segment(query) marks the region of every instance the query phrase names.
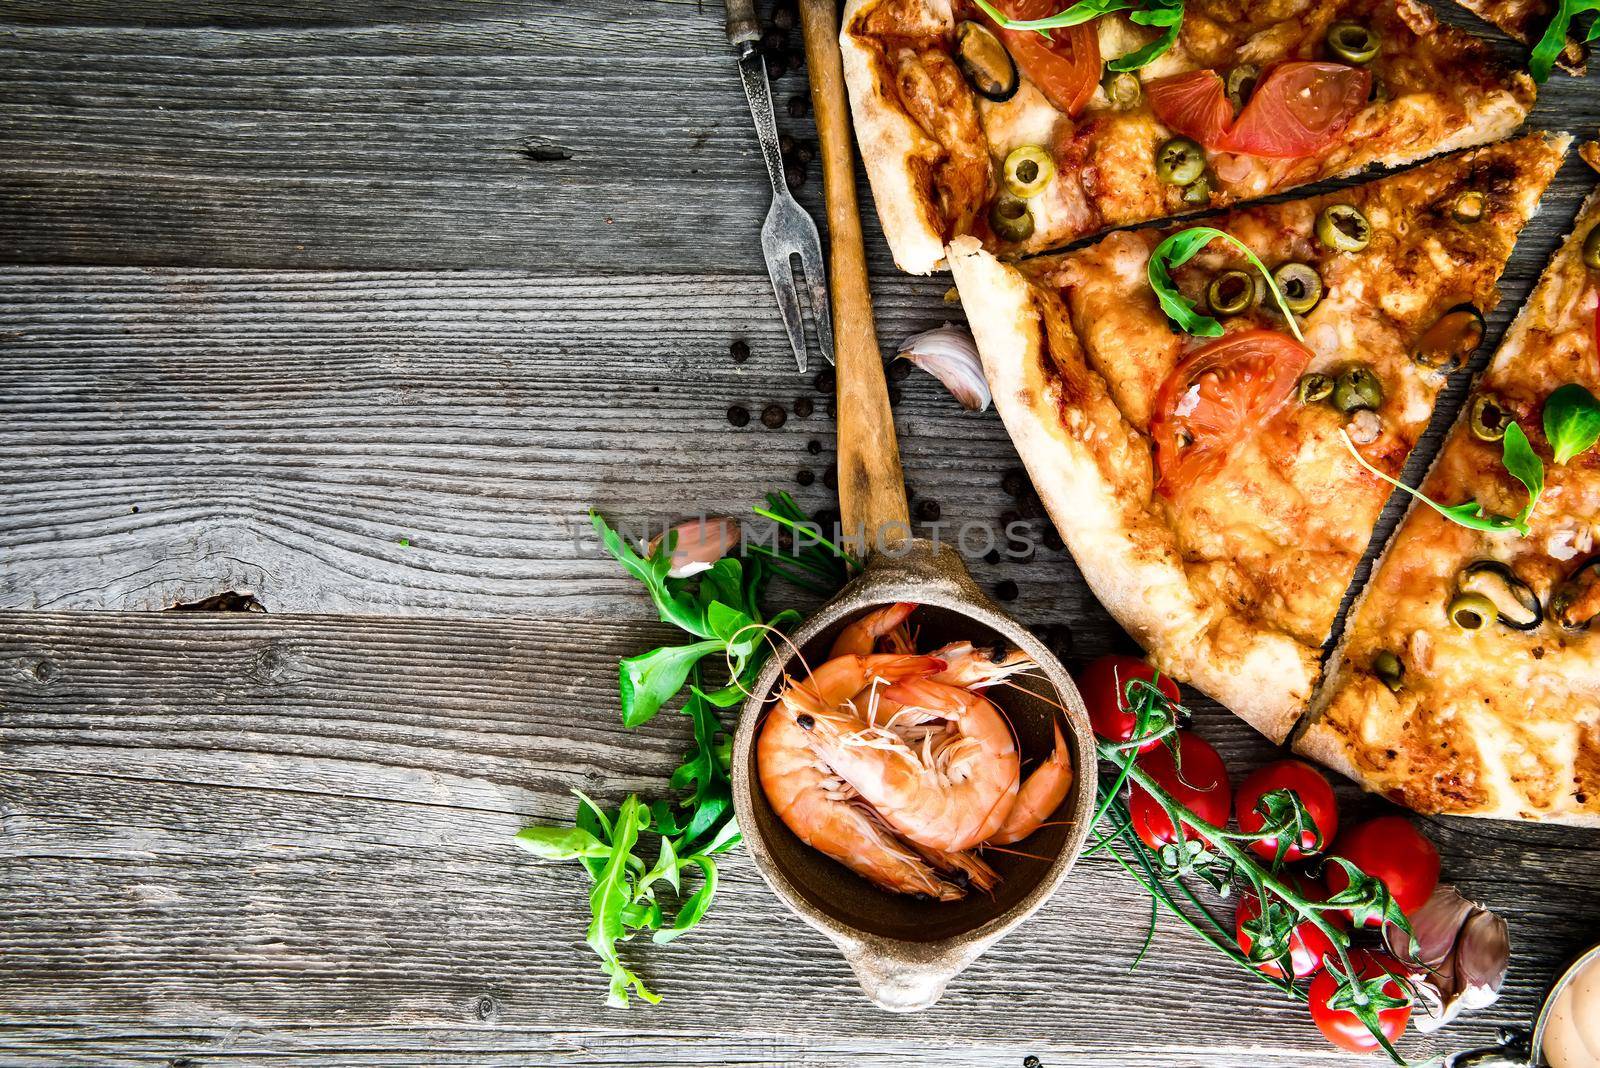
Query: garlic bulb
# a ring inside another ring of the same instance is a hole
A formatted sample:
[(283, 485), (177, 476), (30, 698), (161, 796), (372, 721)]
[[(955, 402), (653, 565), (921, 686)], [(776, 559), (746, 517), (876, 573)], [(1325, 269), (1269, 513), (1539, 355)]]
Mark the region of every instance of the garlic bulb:
[(904, 358), (938, 378), (965, 409), (973, 411), (986, 411), (991, 401), (991, 394), (974, 339), (967, 329), (948, 322), (941, 327), (928, 330), (906, 339), (899, 347), (898, 358)]
[(1509, 963), (1510, 947), (1507, 925), (1499, 915), (1464, 898), (1452, 885), (1440, 884), (1426, 903), (1409, 917), (1420, 948), (1413, 958), (1402, 931), (1390, 927), (1385, 936), (1395, 957), (1416, 967), (1411, 977), (1427, 1014), (1418, 1014), (1414, 1022), (1422, 1032), (1436, 1031), (1464, 1010), (1484, 1007), (1496, 1001)]
[(726, 517), (714, 516), (685, 521), (670, 528), (649, 543), (649, 553), (653, 554), (670, 534), (677, 533), (668, 574), (671, 578), (686, 578), (707, 570), (740, 544), (741, 530), (737, 521)]

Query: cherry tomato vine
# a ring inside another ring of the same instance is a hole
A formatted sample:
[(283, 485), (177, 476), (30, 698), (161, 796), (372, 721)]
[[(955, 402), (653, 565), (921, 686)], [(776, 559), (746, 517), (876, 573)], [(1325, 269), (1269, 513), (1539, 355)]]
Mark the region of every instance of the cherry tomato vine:
[[(1260, 795), (1249, 830), (1230, 830), (1204, 817), (1177, 797), (1172, 782), (1163, 782), (1140, 757), (1155, 739), (1171, 753), (1178, 785), (1197, 788), (1183, 781), (1180, 727), (1190, 721), (1190, 712), (1163, 691), (1161, 677), (1118, 679), (1117, 700), (1132, 726), (1097, 740), (1098, 754), (1113, 770), (1100, 784), (1095, 822), (1105, 827), (1087, 853), (1106, 851), (1164, 907), (1239, 966), (1287, 996), (1312, 1003), (1317, 1024), (1333, 1039), (1328, 1020), (1347, 1013), (1365, 1033), (1352, 1048), (1383, 1049), (1396, 1064), (1406, 1063), (1393, 1045), (1415, 1000), (1415, 991), (1405, 975), (1382, 967), (1378, 957), (1354, 946), (1345, 916), (1358, 928), (1370, 923), (1404, 930), (1414, 955), (1418, 948), (1411, 926), (1385, 884), (1345, 858), (1328, 855), (1322, 864), (1338, 868), (1344, 886), (1332, 894), (1317, 894), (1283, 867), (1291, 844), (1304, 856), (1320, 855), (1330, 844), (1294, 788), (1272, 789)], [(1226, 896), (1241, 882), (1255, 898), (1248, 951), (1239, 946), (1237, 927), (1218, 918), (1185, 879), (1192, 875)], [(1137, 833), (1125, 786), (1163, 813), (1174, 831), (1173, 840), (1154, 848)], [(1293, 940), (1297, 932), (1326, 945), (1323, 970), (1311, 992), (1294, 982)], [(1262, 842), (1276, 842), (1269, 859), (1256, 854)], [(1346, 1034), (1339, 1041), (1357, 1042)]]

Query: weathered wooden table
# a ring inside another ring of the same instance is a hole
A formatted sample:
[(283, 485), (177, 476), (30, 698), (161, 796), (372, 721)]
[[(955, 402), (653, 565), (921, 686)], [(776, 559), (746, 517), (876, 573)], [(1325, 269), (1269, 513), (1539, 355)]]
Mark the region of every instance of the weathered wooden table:
[[(659, 793), (688, 733), (673, 714), (631, 733), (617, 723), (615, 661), (665, 638), (638, 589), (575, 534), (591, 504), (622, 520), (662, 519), (695, 508), (737, 513), (780, 486), (820, 509), (832, 445), (824, 404), (787, 355), (754, 237), (767, 201), (751, 128), (713, 2), (326, 1), (305, 5), (13, 0), (0, 14), (0, 605), (0, 1063), (17, 1064), (974, 1065), (1300, 1065), (1337, 1061), (1297, 1008), (1237, 974), (1169, 918), (1136, 972), (1147, 899), (1104, 857), (1087, 860), (1043, 914), (961, 977), (935, 1011), (908, 1019), (873, 1011), (830, 946), (777, 907), (746, 860), (734, 856), (710, 922), (688, 939), (634, 958), (666, 1003), (611, 1011), (582, 937), (586, 889), (574, 868), (542, 865), (509, 843), (523, 822), (569, 818), (573, 785), (614, 801), (631, 789)], [(1517, 953), (1504, 1000), (1414, 1053), (1487, 1041), (1495, 1024), (1525, 1021), (1561, 957), (1600, 935), (1600, 840), (1563, 829), (1428, 820), (1453, 879), (1509, 916)], [(930, 378), (904, 381), (898, 421), (910, 483), (950, 521), (990, 522), (1010, 505), (999, 478), (1015, 460), (997, 417), (963, 414)], [(1073, 626), (1076, 660), (1129, 646), (1058, 551), (1025, 562), (973, 563), (982, 582), (1016, 581), (1023, 618)], [(949, 280), (900, 277), (868, 223), (884, 342), (961, 314), (943, 299)], [(1574, 158), (1514, 256), (1493, 338), (1527, 289), (1591, 180)], [(1591, 135), (1600, 119), (1595, 85), (1561, 78), (1546, 90), (1538, 122)], [(1200, 729), (1240, 763), (1264, 759), (1270, 748), (1222, 710), (1205, 706)], [(252, 595), (268, 614), (162, 612), (229, 592)], [(782, 429), (729, 426), (727, 407), (791, 406)], [(802, 74), (777, 81), (779, 101), (804, 93)], [(809, 118), (779, 116), (803, 146)], [(742, 365), (728, 351), (740, 337), (755, 351)], [(816, 211), (817, 178), (800, 195)]]

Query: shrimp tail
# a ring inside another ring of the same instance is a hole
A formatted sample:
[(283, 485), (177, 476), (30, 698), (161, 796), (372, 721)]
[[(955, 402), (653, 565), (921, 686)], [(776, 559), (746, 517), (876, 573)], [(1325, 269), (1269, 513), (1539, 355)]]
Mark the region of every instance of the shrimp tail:
[(1073, 783), (1073, 772), (1068, 748), (1059, 725), (1054, 723), (1055, 747), (1051, 755), (1023, 781), (1013, 805), (997, 831), (986, 840), (987, 845), (1006, 845), (1020, 841), (1038, 830), (1064, 800)]

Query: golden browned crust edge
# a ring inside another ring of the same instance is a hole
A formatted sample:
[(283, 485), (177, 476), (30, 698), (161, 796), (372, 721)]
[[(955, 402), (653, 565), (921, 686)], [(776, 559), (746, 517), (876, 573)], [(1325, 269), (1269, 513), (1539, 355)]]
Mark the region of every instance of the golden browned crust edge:
[[(1372, 587), (1370, 576), (1375, 576), (1388, 559), (1399, 532), (1421, 504), (1413, 498), (1380, 554), (1375, 558), (1368, 583), (1354, 599), (1345, 618), (1346, 626), (1329, 660), (1326, 674), (1290, 744), (1295, 752), (1315, 760), (1360, 784), (1369, 791), (1380, 792), (1382, 787), (1365, 776), (1352, 757), (1350, 740), (1342, 732), (1328, 725), (1324, 718), (1332, 702), (1348, 683), (1354, 673), (1346, 655), (1354, 628)], [(1503, 336), (1500, 347), (1479, 377), (1497, 364), (1519, 338), (1534, 327), (1538, 302), (1534, 299), (1550, 268), (1548, 264), (1535, 288)], [(1600, 186), (1585, 199), (1575, 217), (1573, 227), (1551, 259), (1550, 265), (1570, 250), (1574, 237), (1600, 218)], [(1530, 822), (1513, 798), (1501, 798), (1498, 807), (1472, 811), (1451, 810), (1450, 815)], [(1600, 827), (1600, 814), (1564, 813), (1531, 821), (1585, 827)], [(1464, 405), (1428, 471), (1430, 472), (1469, 415), (1469, 405)], [(1572, 138), (1558, 139), (1564, 152)]]
[(891, 86), (885, 84), (882, 69), (872, 50), (849, 31), (857, 13), (875, 0), (850, 0), (843, 14), (840, 45), (858, 148), (868, 175), (875, 207), (897, 266), (910, 274), (929, 275), (944, 265), (944, 227), (940, 208), (917, 186), (913, 161), (929, 153), (931, 142), (904, 112)]
[[(1209, 694), (1277, 743), (1286, 737), (1309, 698), (1318, 673), (1318, 650), (1241, 619), (1222, 604), (1202, 599), (1190, 581), (1174, 546), (1170, 554), (1135, 553), (1136, 541), (1149, 545), (1156, 527), (1172, 539), (1144, 501), (1130, 501), (1127, 489), (1105, 480), (1090, 449), (1063, 428), (1059, 391), (1046, 374), (1046, 336), (1026, 277), (967, 237), (955, 240), (946, 253), (991, 385), (994, 402), (1044, 504), (1095, 595), (1165, 671)], [(1146, 513), (1151, 529), (1137, 532), (1124, 518), (1130, 506)], [(1106, 433), (1135, 433), (1115, 414), (1120, 427), (1101, 427)], [(1078, 410), (1085, 419), (1104, 421), (1107, 413)], [(1218, 626), (1230, 627), (1226, 649), (1218, 640)]]

